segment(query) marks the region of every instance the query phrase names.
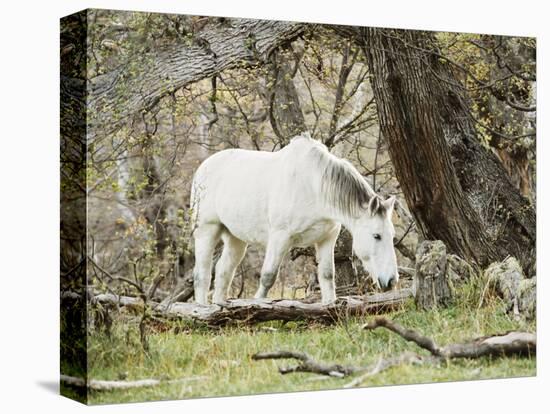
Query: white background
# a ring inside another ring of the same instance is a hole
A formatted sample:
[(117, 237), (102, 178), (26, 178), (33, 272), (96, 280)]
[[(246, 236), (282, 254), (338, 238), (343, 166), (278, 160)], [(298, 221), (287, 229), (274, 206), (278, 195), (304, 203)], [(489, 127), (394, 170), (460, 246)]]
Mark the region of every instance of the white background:
[(544, 134), (548, 129), (548, 68), (546, 64), (549, 54), (548, 14), (544, 9), (545, 1), (441, 1), (338, 0), (333, 2), (286, 0), (170, 1), (166, 0), (38, 1), (9, 0), (2, 3), (0, 15), (0, 221), (0, 410), (4, 412), (80, 412), (86, 407), (57, 395), (59, 357), (58, 346), (58, 184), (58, 106), (58, 35), (60, 17), (87, 7), (128, 9), (242, 17), (250, 17), (361, 25), (538, 36), (538, 226), (538, 335), (539, 345), (537, 378), (499, 380), (318, 392), (119, 405), (89, 408), (95, 412), (139, 413), (152, 411), (175, 412), (223, 411), (262, 412), (308, 411), (333, 412), (461, 412), (548, 412), (549, 374), (550, 349), (548, 345), (548, 280), (549, 244), (543, 225), (548, 223), (541, 212), (548, 211), (548, 149)]

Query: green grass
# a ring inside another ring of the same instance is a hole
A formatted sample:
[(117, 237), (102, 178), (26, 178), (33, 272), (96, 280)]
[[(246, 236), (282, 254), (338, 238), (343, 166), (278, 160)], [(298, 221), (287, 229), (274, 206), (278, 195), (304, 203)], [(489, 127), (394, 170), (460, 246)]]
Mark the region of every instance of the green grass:
[[(293, 361), (254, 361), (249, 357), (257, 352), (285, 349), (303, 351), (322, 361), (358, 365), (374, 363), (381, 357), (396, 356), (405, 351), (424, 352), (387, 330), (364, 331), (360, 328), (367, 318), (349, 320), (330, 327), (313, 325), (272, 323), (263, 326), (226, 328), (218, 331), (195, 329), (182, 325), (149, 335), (150, 352), (143, 352), (136, 326), (120, 322), (115, 324), (110, 338), (103, 333), (94, 332), (89, 338), (89, 379), (126, 379), (130, 380), (148, 378), (175, 379), (187, 377), (205, 377), (182, 384), (166, 384), (154, 387), (128, 390), (90, 393), (88, 402), (95, 404), (264, 393), (330, 389), (340, 388), (351, 380), (325, 377), (304, 373), (280, 375), (277, 366), (293, 364)], [(484, 306), (478, 309), (479, 301), (483, 286), (478, 280), (473, 280), (456, 294), (462, 299), (450, 308), (425, 312), (416, 310), (412, 301), (387, 316), (410, 328), (416, 329), (433, 338), (440, 344), (462, 341), (477, 336), (493, 334), (515, 329), (535, 331), (535, 322), (516, 321), (506, 313), (504, 305), (496, 298), (486, 298)], [(361, 386), (371, 386), (526, 376), (536, 375), (536, 360), (534, 356), (529, 358), (486, 358), (449, 361), (438, 366), (403, 365), (395, 367), (367, 379)], [(271, 331), (266, 326), (278, 329)]]

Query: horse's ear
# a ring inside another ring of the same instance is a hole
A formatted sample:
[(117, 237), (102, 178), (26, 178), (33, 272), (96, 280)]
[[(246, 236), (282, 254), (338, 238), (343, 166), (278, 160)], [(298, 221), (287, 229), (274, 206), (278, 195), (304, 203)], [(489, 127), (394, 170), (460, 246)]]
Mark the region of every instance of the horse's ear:
[(384, 201), (382, 201), (382, 203), (386, 211), (387, 216), (391, 217), (391, 216), (393, 213), (394, 208), (396, 199), (396, 196), (390, 196), (389, 198)]
[(368, 207), (368, 211), (371, 216), (372, 216), (376, 215), (379, 211), (381, 206), (382, 200), (376, 195), (370, 199)]

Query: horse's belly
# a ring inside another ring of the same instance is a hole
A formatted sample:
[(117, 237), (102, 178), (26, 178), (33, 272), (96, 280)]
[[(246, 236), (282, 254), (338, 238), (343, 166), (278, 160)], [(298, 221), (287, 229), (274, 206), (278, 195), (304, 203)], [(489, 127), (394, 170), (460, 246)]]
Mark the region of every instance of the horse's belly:
[[(217, 199), (216, 207), (221, 222), (231, 234), (249, 244), (258, 244), (264, 246), (266, 245), (269, 237), (269, 226), (266, 202), (260, 189), (254, 189), (249, 186), (244, 192), (242, 186), (238, 191), (234, 191), (229, 198), (221, 195)], [(237, 190), (236, 188), (231, 190)]]
[(293, 247), (301, 247), (305, 248), (315, 244), (326, 238), (328, 234), (332, 233), (339, 226), (335, 221), (322, 219), (314, 222), (309, 226), (303, 230), (295, 232), (292, 237)]
[(269, 236), (268, 228), (263, 224), (252, 218), (246, 221), (240, 220), (231, 220), (230, 218), (226, 218), (222, 219), (222, 223), (232, 235), (245, 242), (248, 244), (260, 245), (266, 247)]

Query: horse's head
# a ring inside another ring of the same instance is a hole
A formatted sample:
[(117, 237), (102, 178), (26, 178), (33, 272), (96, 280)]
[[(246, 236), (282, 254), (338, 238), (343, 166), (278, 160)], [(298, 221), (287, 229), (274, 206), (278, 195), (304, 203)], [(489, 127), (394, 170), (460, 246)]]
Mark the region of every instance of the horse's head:
[(399, 277), (393, 239), (395, 232), (392, 220), (391, 221), (395, 200), (394, 196), (384, 200), (377, 196), (373, 196), (365, 207), (365, 213), (357, 219), (352, 231), (354, 252), (361, 261), (364, 267), (371, 275), (378, 286), (385, 291), (393, 288), (396, 284)]

